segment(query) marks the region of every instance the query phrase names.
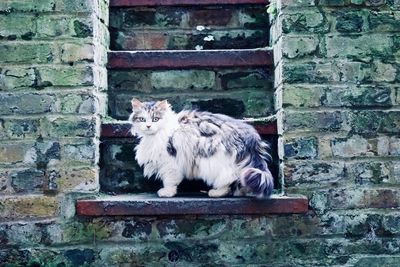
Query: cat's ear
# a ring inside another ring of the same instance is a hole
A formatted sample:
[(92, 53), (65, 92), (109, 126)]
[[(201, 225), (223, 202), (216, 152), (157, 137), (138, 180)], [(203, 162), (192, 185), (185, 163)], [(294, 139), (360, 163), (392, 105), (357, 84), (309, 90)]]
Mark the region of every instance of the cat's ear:
[(158, 109), (162, 110), (166, 110), (170, 108), (170, 105), (167, 100), (163, 100), (161, 101), (157, 101), (156, 104), (155, 104)]
[(143, 103), (138, 100), (139, 99), (133, 98), (131, 101), (132, 106), (132, 110), (137, 110), (142, 108), (143, 104)]

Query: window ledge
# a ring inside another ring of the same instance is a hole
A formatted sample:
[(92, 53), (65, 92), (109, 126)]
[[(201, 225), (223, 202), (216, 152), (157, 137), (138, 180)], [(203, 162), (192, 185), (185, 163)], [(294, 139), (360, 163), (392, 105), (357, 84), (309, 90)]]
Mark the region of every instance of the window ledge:
[(180, 196), (172, 198), (160, 198), (153, 194), (141, 194), (139, 195), (131, 195), (103, 196), (92, 199), (82, 199), (77, 201), (76, 207), (77, 215), (82, 216), (133, 216), (174, 215), (229, 215), (242, 214), (251, 215), (274, 214), (281, 214), (304, 213), (308, 211), (308, 201), (307, 197), (300, 195), (291, 195), (287, 196), (273, 195), (268, 199), (258, 199), (250, 197), (210, 198), (203, 196)]

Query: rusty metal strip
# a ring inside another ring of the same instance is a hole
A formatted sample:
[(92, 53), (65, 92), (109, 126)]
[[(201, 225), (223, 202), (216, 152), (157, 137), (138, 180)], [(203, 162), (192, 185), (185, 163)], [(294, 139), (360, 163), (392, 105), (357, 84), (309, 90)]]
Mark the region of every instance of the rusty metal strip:
[(108, 68), (115, 69), (170, 69), (193, 68), (205, 68), (228, 67), (243, 67), (266, 66), (271, 66), (273, 63), (273, 58), (272, 51), (267, 49), (241, 49), (239, 50), (233, 49), (231, 50), (202, 50), (198, 51), (194, 50), (159, 50), (137, 51), (113, 51), (108, 53)]

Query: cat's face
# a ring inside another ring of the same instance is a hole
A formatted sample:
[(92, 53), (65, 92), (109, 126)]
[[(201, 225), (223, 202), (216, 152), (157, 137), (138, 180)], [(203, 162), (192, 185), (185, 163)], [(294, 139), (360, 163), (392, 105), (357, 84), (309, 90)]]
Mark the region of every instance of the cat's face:
[(141, 102), (135, 98), (131, 100), (132, 106), (132, 113), (129, 118), (129, 120), (132, 124), (132, 133), (142, 135), (153, 135), (157, 133), (163, 127), (166, 122), (166, 114), (170, 111), (170, 107), (169, 103), (165, 100), (156, 102)]

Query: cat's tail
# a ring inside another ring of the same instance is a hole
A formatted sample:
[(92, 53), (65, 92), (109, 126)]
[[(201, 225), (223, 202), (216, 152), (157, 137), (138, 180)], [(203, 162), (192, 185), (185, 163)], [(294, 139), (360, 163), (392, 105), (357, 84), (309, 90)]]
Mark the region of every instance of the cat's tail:
[(249, 191), (254, 194), (258, 197), (266, 197), (270, 196), (274, 187), (274, 179), (269, 169), (267, 163), (271, 158), (267, 151), (268, 145), (260, 140), (257, 140), (251, 148), (249, 152), (249, 156), (245, 165), (242, 169), (240, 179), (241, 185), (245, 191)]
[(267, 197), (271, 195), (274, 185), (273, 177), (269, 169), (263, 170), (258, 169), (254, 168), (247, 168), (243, 170), (241, 177), (241, 184), (245, 189), (250, 191), (258, 197)]

